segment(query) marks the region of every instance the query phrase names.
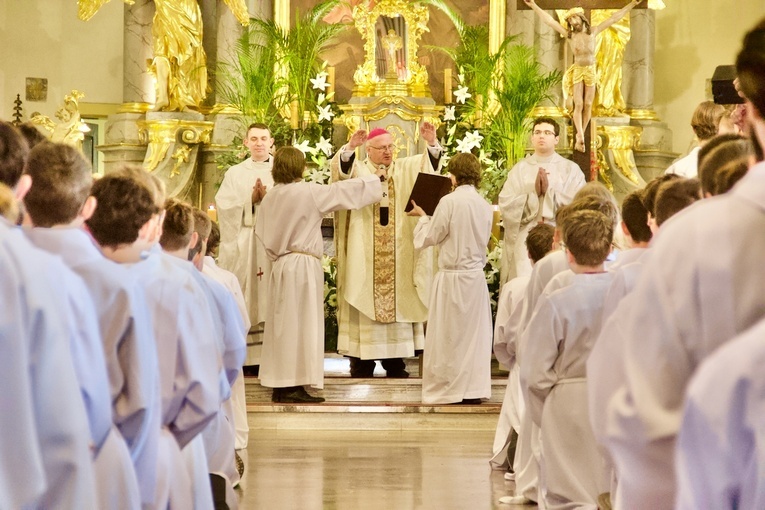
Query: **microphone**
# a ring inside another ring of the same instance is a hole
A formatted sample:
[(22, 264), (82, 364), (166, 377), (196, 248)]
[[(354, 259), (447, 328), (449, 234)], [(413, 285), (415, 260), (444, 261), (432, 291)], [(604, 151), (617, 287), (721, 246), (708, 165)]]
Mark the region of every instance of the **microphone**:
[[(382, 186), (383, 189), (382, 198), (380, 202), (380, 225), (387, 226), (389, 222), (389, 195), (388, 191), (389, 183), (383, 176), (381, 176)], [(385, 165), (379, 165), (379, 170), (385, 170)]]

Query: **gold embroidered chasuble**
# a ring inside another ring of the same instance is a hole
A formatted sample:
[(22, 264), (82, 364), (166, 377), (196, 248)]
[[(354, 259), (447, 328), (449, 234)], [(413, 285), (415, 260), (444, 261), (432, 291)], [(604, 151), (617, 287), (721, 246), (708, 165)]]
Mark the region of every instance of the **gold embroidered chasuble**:
[[(414, 250), (413, 233), (418, 218), (406, 216), (404, 209), (418, 173), (435, 171), (425, 150), (422, 154), (395, 160), (388, 170), (389, 216), (388, 225), (380, 225), (380, 204), (375, 204), (356, 211), (344, 211), (336, 214), (335, 225), (338, 271), (338, 322), (348, 321), (349, 305), (373, 321), (384, 324), (403, 323), (420, 323), (427, 320), (427, 306), (434, 267), (432, 249)], [(355, 162), (349, 174), (343, 174), (340, 168), (340, 151), (332, 160), (333, 180), (374, 174), (376, 167), (368, 160)], [(338, 349), (343, 352), (343, 338), (339, 338)]]

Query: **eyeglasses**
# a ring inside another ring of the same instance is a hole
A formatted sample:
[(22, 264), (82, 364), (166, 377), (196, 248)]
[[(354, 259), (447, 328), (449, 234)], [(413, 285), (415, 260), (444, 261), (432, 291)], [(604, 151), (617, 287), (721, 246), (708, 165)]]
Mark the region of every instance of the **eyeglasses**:
[(532, 133), (533, 135), (538, 136), (544, 135), (548, 136), (555, 135), (555, 132), (550, 130), (534, 130)]
[(396, 146), (392, 144), (380, 147), (371, 146), (367, 147), (373, 149), (383, 152), (392, 152), (395, 147)]

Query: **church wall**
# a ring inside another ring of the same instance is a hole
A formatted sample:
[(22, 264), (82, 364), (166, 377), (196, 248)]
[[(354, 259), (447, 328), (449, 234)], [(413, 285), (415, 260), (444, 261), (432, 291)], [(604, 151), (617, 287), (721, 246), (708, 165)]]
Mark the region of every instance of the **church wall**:
[(711, 97), (711, 88), (707, 91), (709, 81), (717, 65), (734, 64), (743, 36), (757, 21), (765, 16), (765, 2), (761, 0), (738, 0), (734, 3), (716, 0), (665, 0), (667, 7), (656, 14), (655, 95), (655, 108), (660, 118), (668, 124), (673, 133), (674, 152), (685, 153), (690, 149), (693, 137), (690, 122), (693, 111), (698, 103)]
[[(16, 94), (22, 94), (24, 121), (35, 111), (52, 117), (63, 103), (64, 95), (76, 88), (85, 94), (82, 103), (121, 103), (123, 86), (123, 2), (119, 0), (108, 2), (88, 23), (77, 19), (77, 2), (56, 0), (12, 0), (0, 2), (0, 75), (0, 119), (11, 119)], [(28, 102), (25, 98), (25, 81), (27, 77), (48, 78), (47, 102)]]

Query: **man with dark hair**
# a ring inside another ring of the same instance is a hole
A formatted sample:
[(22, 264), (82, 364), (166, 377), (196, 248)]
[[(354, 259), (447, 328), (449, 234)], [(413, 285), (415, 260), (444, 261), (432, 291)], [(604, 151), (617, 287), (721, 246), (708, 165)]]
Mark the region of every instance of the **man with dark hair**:
[(658, 230), (655, 219), (655, 203), (656, 195), (660, 186), (664, 183), (680, 179), (683, 177), (673, 173), (658, 176), (647, 183), (641, 194), (641, 199), (648, 215), (648, 225), (654, 235)]
[(644, 254), (653, 235), (649, 225), (649, 214), (642, 201), (643, 190), (634, 190), (623, 199), (621, 213), (621, 228), (627, 243), (627, 248), (619, 252), (618, 257), (614, 262), (608, 265), (608, 271), (613, 272), (624, 266), (640, 259)]
[(267, 125), (260, 123), (253, 123), (247, 127), (243, 143), (249, 151), (249, 158), (228, 169), (215, 198), (221, 234), (218, 262), (222, 268), (234, 273), (239, 280), (247, 305), (251, 329), (248, 333), (246, 366), (259, 365), (262, 346), (263, 322), (265, 317), (268, 275), (270, 264), (261, 246), (252, 242), (254, 226), (265, 190), (273, 186), (273, 179), (271, 175), (273, 138)]
[(96, 483), (101, 507), (109, 507), (109, 502), (119, 497), (129, 505), (153, 504), (154, 499), (157, 443), (159, 439), (159, 395), (155, 388), (157, 383), (157, 356), (149, 313), (142, 293), (125, 268), (105, 258), (82, 227), (96, 209), (96, 201), (90, 194), (92, 180), (91, 167), (79, 151), (67, 145), (42, 142), (31, 151), (25, 172), (32, 177), (33, 185), (24, 199), (29, 218), (35, 227), (26, 231), (28, 238), (38, 247), (61, 257), (65, 264), (83, 279), (96, 308), (108, 375), (112, 419), (116, 428), (107, 438), (111, 443), (103, 456), (122, 463), (117, 465), (96, 459)]
[[(737, 363), (727, 363), (686, 396), (689, 380), (701, 363), (714, 351), (762, 320), (765, 307), (765, 274), (762, 270), (765, 237), (754, 234), (765, 230), (765, 164), (759, 163), (727, 194), (700, 203), (662, 227), (662, 234), (656, 238), (636, 289), (621, 302), (601, 334), (619, 338), (624, 367), (614, 367), (611, 357), (598, 366), (588, 365), (590, 388), (617, 382), (617, 388), (607, 408), (607, 418), (596, 427), (596, 436), (612, 455), (619, 478), (618, 505), (633, 508), (669, 508), (676, 500), (680, 508), (757, 506), (756, 499), (739, 499), (741, 483), (760, 478), (749, 469), (759, 469), (760, 446), (747, 435), (741, 429), (754, 422), (739, 421), (756, 415), (759, 408), (750, 406), (747, 397), (762, 391), (757, 380), (762, 370), (730, 371)], [(765, 137), (765, 19), (747, 34), (736, 64), (752, 134), (762, 143)], [(703, 435), (676, 450), (677, 434), (681, 424), (683, 402), (687, 397), (692, 414), (701, 409), (696, 417), (710, 416), (710, 420), (692, 423), (688, 430)], [(691, 486), (684, 477), (698, 468), (708, 473)], [(752, 336), (761, 346), (762, 330), (752, 330)], [(741, 351), (741, 359), (752, 360), (754, 354)], [(676, 476), (676, 453), (683, 471)], [(729, 484), (729, 474), (737, 479)], [(719, 445), (727, 452), (721, 456)]]
[(702, 198), (699, 180), (695, 178), (676, 180), (662, 184), (657, 192), (655, 209), (656, 211), (656, 223), (658, 227), (671, 217)]
[(700, 158), (699, 173), (699, 179), (704, 197), (714, 196), (723, 192), (717, 190), (718, 175), (727, 167), (732, 168), (743, 165), (745, 173), (749, 166), (754, 163), (754, 153), (751, 140), (741, 137), (731, 139), (715, 144), (714, 149), (708, 152), (703, 159)]
[(563, 205), (570, 203), (577, 191), (585, 185), (585, 177), (578, 165), (556, 153), (555, 149), (559, 140), (560, 126), (554, 119), (547, 117), (538, 117), (532, 125), (532, 143), (534, 153), (516, 164), (510, 171), (499, 196), (499, 204), (504, 226), (504, 240), (502, 256), (501, 279), (503, 283), (517, 276), (529, 275), (531, 269), (525, 245), (526, 236), (531, 228), (538, 223), (544, 222), (554, 224), (556, 211)]

